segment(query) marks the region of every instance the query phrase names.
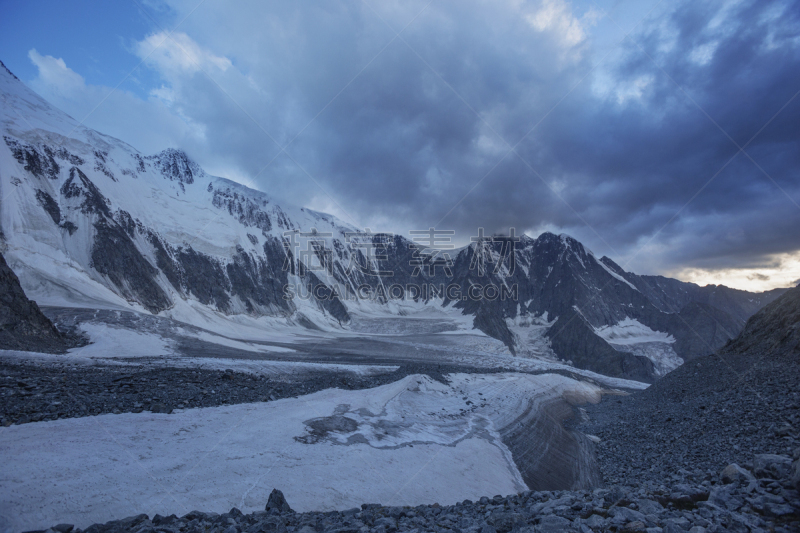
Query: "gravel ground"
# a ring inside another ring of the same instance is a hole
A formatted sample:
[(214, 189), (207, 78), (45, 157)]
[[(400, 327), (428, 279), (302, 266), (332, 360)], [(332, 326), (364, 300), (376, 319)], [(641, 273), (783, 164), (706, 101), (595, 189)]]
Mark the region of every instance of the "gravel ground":
[(590, 421), (579, 426), (580, 431), (598, 436), (601, 440), (597, 445), (597, 459), (606, 483), (633, 483), (662, 480), (682, 470), (689, 471), (699, 470), (716, 472), (732, 462), (747, 466), (755, 454), (778, 454), (791, 455), (800, 444), (800, 354), (764, 358), (727, 354), (710, 356), (687, 363), (644, 391), (586, 407)]
[[(41, 421), (113, 413), (149, 411), (167, 413), (174, 409), (193, 408), (266, 401), (299, 396), (334, 387), (346, 390), (366, 389), (391, 383), (411, 374), (425, 374), (444, 383), (447, 373), (487, 373), (515, 372), (509, 369), (483, 369), (465, 366), (408, 363), (382, 374), (366, 376), (352, 372), (306, 371), (269, 377), (227, 370), (173, 368), (149, 365), (135, 366), (80, 366), (0, 361), (0, 425), (6, 426)], [(557, 370), (557, 373), (578, 379), (577, 375)]]
[[(498, 496), (446, 506), (436, 504), (413, 507), (385, 507), (375, 504), (338, 512), (316, 513), (293, 513), (281, 494), (274, 491), (263, 511), (245, 515), (235, 508), (224, 514), (192, 512), (182, 517), (141, 515), (88, 527), (84, 533), (109, 533), (133, 531), (140, 533), (217, 532), (221, 533), (258, 532), (294, 533), (392, 533), (401, 531), (463, 533), (540, 533), (610, 531), (673, 533), (688, 531), (694, 533), (736, 531), (764, 531), (795, 532), (800, 526), (800, 511), (798, 493), (788, 481), (789, 458), (772, 456), (761, 460), (758, 480), (751, 472), (735, 470), (668, 487), (650, 483), (635, 488), (618, 486), (590, 491), (553, 492), (527, 492), (506, 497)], [(46, 533), (79, 533), (67, 524), (58, 524)]]
[(413, 373), (429, 374), (436, 379), (443, 379), (443, 373), (475, 371), (470, 368), (442, 367), (435, 365), (406, 365), (384, 374), (365, 376), (350, 372), (307, 372), (271, 378), (241, 372), (144, 366), (138, 367), (101, 366), (79, 367), (0, 362), (0, 426), (48, 420), (113, 413), (150, 411), (168, 413), (174, 409), (209, 407), (230, 404), (269, 401), (306, 394), (334, 387), (349, 390), (369, 388), (393, 382)]

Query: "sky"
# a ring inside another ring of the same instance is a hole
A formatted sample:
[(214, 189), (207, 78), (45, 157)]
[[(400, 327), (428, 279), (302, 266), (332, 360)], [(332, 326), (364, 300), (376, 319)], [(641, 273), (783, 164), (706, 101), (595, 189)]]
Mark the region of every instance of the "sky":
[(536, 0), (340, 0), (282, 2), (205, 0), (120, 0), (116, 1), (0, 0), (0, 60), (33, 90), (86, 125), (125, 141), (147, 154), (179, 147), (211, 173), (224, 176), (297, 204), (328, 212), (353, 225), (405, 235), (429, 227), (457, 232), (456, 242), (465, 243), (483, 227), (487, 233), (567, 233), (631, 271), (760, 291), (800, 283), (800, 1)]

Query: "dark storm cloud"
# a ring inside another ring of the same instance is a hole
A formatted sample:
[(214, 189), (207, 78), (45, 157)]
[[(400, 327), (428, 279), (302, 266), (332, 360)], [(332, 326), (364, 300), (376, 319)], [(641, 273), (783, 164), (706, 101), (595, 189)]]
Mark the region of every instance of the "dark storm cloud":
[[(164, 86), (152, 95), (184, 120), (192, 134), (175, 134), (175, 143), (211, 169), (235, 169), (242, 182), (254, 176), (256, 187), (297, 203), (329, 208), (347, 221), (401, 233), (431, 226), (458, 230), (464, 240), (481, 226), (488, 232), (557, 230), (571, 233), (599, 252), (644, 273), (690, 268), (760, 267), (772, 261), (769, 255), (800, 250), (800, 96), (761, 129), (800, 89), (800, 2), (650, 2), (657, 7), (628, 38), (615, 45), (635, 22), (630, 16), (637, 3), (551, 0), (372, 2), (333, 0), (319, 3), (207, 2), (197, 8), (195, 0), (169, 0), (176, 23), (192, 12), (175, 35), (151, 55), (147, 54), (163, 36), (148, 36), (136, 52), (163, 77)], [(758, 134), (743, 154), (736, 152)]]
[[(718, 10), (690, 2), (681, 6), (665, 21), (674, 39), (664, 51), (664, 26), (658, 26), (628, 42), (625, 59), (618, 64), (615, 75), (619, 80), (653, 77), (641, 101), (622, 110), (605, 108), (591, 118), (593, 136), (578, 136), (567, 133), (554, 139), (552, 162), (566, 161), (577, 176), (574, 204), (599, 203), (609, 216), (589, 219), (622, 246), (657, 230), (698, 191), (703, 190), (662, 233), (672, 245), (672, 260), (686, 264), (704, 264), (708, 267), (743, 266), (757, 262), (762, 255), (800, 249), (800, 233), (795, 229), (800, 221), (800, 145), (800, 100), (794, 99), (763, 131), (759, 131), (800, 89), (799, 5), (786, 3), (780, 12), (775, 3), (751, 2), (732, 8), (716, 31), (708, 31), (709, 22), (719, 15)], [(692, 60), (695, 51), (711, 42), (715, 53), (705, 65)], [(746, 149), (749, 156), (736, 152), (758, 134)], [(625, 223), (636, 218), (635, 226)]]
[[(467, 5), (443, 2), (432, 5), (397, 39), (331, 104), (288, 150), (300, 160), (310, 162), (311, 173), (322, 177), (347, 208), (363, 215), (392, 214), (397, 232), (435, 224), (502, 159), (506, 151), (555, 105), (590, 67), (584, 41), (562, 45), (559, 25), (551, 31), (535, 31), (520, 11), (476, 3)], [(442, 222), (472, 235), (478, 222), (494, 229), (516, 225), (532, 226), (544, 214), (531, 213), (531, 195), (540, 196), (542, 183), (512, 154), (498, 168), (498, 176), (487, 177), (486, 182), (496, 183), (469, 196), (469, 212), (484, 211), (477, 217), (456, 212)], [(383, 29), (384, 40), (371, 48), (377, 51), (401, 29), (403, 20), (391, 28), (369, 11), (363, 15)], [(336, 84), (314, 86), (305, 96), (321, 108), (326, 102), (317, 93), (331, 94)], [(359, 61), (347, 56), (339, 57), (342, 71), (353, 70), (351, 65), (367, 63), (368, 54)], [(337, 78), (340, 87), (347, 82)]]
[[(684, 3), (650, 21), (621, 45), (617, 53), (579, 84), (592, 67), (591, 39), (562, 40), (563, 25), (537, 32), (522, 13), (472, 3), (467, 10), (443, 1), (430, 8), (397, 39), (313, 122), (288, 151), (335, 196), (340, 206), (357, 217), (388, 217), (398, 233), (435, 224), (472, 235), (479, 224), (492, 231), (554, 227), (577, 234), (602, 253), (627, 257), (651, 236), (669, 253), (655, 257), (640, 253), (631, 264), (650, 271), (683, 265), (713, 268), (760, 265), (765, 255), (800, 249), (798, 176), (800, 99), (793, 101), (747, 147), (747, 152), (764, 172), (736, 147), (746, 144), (800, 88), (799, 5), (752, 2), (737, 5)], [(303, 75), (295, 129), (346, 82), (355, 65), (363, 65), (402, 28), (414, 9), (388, 27), (366, 9), (351, 19), (337, 12), (337, 22), (368, 27), (372, 46), (358, 54), (348, 38), (338, 35), (343, 48), (325, 52), (326, 70), (320, 74), (306, 55), (294, 57)], [(286, 161), (262, 175), (266, 187), (292, 171), (298, 179), (307, 179)], [(505, 154), (577, 84), (575, 90), (512, 153)], [(611, 81), (604, 94), (599, 72)], [(328, 48), (323, 38), (307, 46)], [(573, 21), (583, 14), (572, 11)]]

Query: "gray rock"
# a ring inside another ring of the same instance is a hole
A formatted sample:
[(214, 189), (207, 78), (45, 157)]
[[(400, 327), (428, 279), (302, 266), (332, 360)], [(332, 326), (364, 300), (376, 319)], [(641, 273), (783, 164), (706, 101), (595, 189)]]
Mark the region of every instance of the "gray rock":
[(656, 514), (662, 512), (664, 508), (661, 504), (653, 500), (647, 499), (641, 499), (637, 501), (638, 509), (642, 514), (647, 515)]
[(292, 513), (293, 511), (290, 507), (281, 491), (277, 489), (273, 489), (269, 496), (268, 501), (266, 505), (265, 510), (270, 511), (276, 510), (280, 513)]
[(720, 476), (722, 482), (726, 484), (749, 480), (753, 479), (753, 475), (748, 471), (734, 463), (727, 466), (721, 471)]
[(798, 459), (793, 462), (792, 467), (790, 478), (790, 482), (796, 490), (800, 491), (800, 459)]
[(672, 533), (686, 531), (691, 525), (690, 521), (684, 517), (679, 517), (675, 518), (668, 519), (665, 523), (663, 527), (665, 533)]
[(389, 529), (397, 529), (397, 524), (395, 519), (391, 517), (381, 517), (375, 521), (375, 526), (383, 526)]
[(731, 511), (736, 510), (743, 505), (744, 501), (740, 496), (735, 495), (735, 485), (731, 484), (725, 486), (713, 488), (707, 501), (721, 508), (731, 510)]
[(782, 455), (768, 454), (755, 455), (753, 463), (753, 470), (756, 477), (761, 478), (783, 479), (789, 477), (792, 467), (792, 463), (791, 458)]
[(646, 522), (646, 517), (641, 512), (625, 507), (615, 507), (609, 510), (609, 514), (613, 515), (612, 524), (616, 524), (620, 525), (636, 521)]
[(608, 520), (597, 514), (593, 514), (588, 518), (582, 522), (592, 529), (599, 529), (605, 527), (608, 522)]
[(496, 511), (489, 517), (488, 522), (494, 526), (498, 533), (506, 533), (511, 531), (517, 524), (524, 523), (524, 517), (516, 513)]
[(623, 527), (623, 531), (628, 532), (642, 532), (646, 531), (646, 527), (644, 522), (640, 521), (634, 521), (628, 523)]
[(764, 505), (764, 508), (769, 514), (780, 517), (794, 514), (796, 512), (794, 508), (790, 505), (783, 503), (773, 503), (769, 502)]
[(571, 521), (565, 518), (553, 515), (548, 515), (541, 518), (535, 529), (537, 532), (544, 533), (560, 533), (567, 530), (572, 525)]

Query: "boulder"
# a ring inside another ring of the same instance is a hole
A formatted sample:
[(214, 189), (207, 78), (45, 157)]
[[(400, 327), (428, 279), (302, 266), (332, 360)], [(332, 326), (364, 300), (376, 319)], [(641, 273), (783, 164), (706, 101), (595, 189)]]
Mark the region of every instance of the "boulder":
[(293, 511), (290, 507), (281, 491), (277, 489), (273, 489), (268, 499), (265, 509), (267, 511), (271, 511), (275, 510), (280, 513), (292, 513)]
[(800, 491), (800, 459), (798, 459), (793, 462), (791, 471), (790, 482), (796, 490)]
[(755, 455), (753, 463), (753, 471), (756, 477), (761, 478), (783, 479), (789, 477), (792, 469), (792, 460), (787, 456), (771, 454), (761, 454)]
[(537, 525), (536, 530), (541, 533), (560, 533), (568, 530), (572, 525), (571, 521), (565, 518), (554, 515), (548, 515), (543, 517), (542, 517)]
[(748, 471), (737, 464), (733, 463), (723, 469), (720, 474), (721, 481), (725, 484), (747, 481), (754, 479), (754, 476)]

